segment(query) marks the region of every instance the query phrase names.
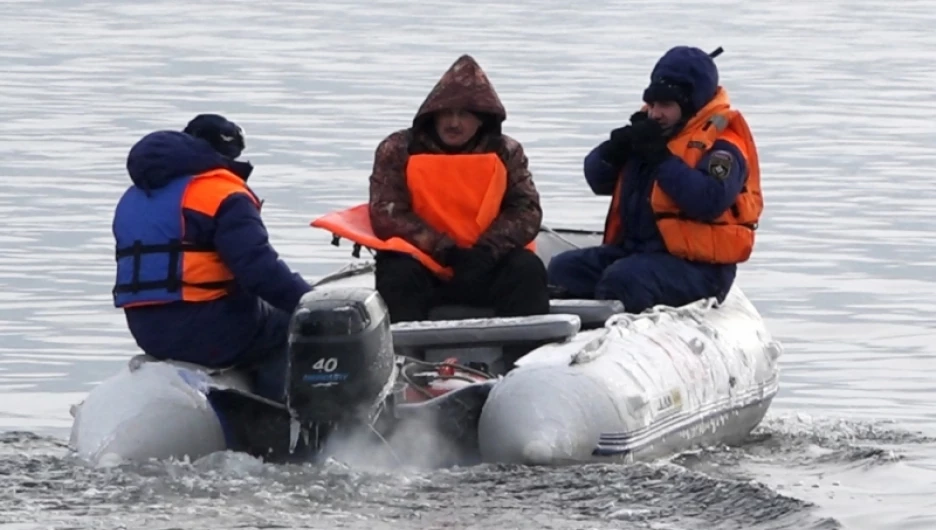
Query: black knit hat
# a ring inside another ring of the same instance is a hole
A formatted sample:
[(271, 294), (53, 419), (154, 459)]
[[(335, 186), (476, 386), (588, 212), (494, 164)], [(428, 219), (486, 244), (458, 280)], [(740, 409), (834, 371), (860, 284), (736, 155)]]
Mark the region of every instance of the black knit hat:
[(700, 109), (693, 108), (692, 100), (692, 87), (686, 84), (675, 82), (665, 78), (661, 78), (651, 83), (645, 90), (643, 94), (643, 101), (648, 104), (669, 101), (676, 102), (680, 107), (684, 116), (691, 116)]
[(219, 153), (231, 159), (237, 159), (245, 148), (244, 132), (242, 128), (220, 115), (214, 114), (200, 114), (189, 122), (183, 132), (206, 141)]

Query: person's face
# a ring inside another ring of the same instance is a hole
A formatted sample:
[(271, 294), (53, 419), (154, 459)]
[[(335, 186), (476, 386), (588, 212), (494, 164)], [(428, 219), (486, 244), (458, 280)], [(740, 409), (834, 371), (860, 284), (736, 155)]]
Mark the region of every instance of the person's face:
[(481, 120), (474, 114), (463, 109), (455, 109), (453, 110), (444, 110), (435, 113), (435, 123), (436, 131), (440, 139), (447, 145), (451, 147), (457, 147), (465, 144), (475, 135), (482, 124)]
[(671, 101), (649, 103), (647, 111), (649, 118), (657, 121), (664, 130), (669, 130), (677, 124), (682, 117), (682, 111), (678, 103)]

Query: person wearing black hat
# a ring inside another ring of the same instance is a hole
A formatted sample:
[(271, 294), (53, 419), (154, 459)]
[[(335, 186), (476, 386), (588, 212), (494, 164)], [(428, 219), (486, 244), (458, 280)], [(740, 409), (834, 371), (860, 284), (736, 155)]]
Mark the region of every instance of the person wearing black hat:
[(182, 132), (163, 130), (146, 134), (128, 151), (127, 168), (132, 184), (118, 201), (113, 220), (117, 266), (113, 294), (115, 306), (124, 310), (130, 332), (141, 349), (151, 357), (191, 362), (208, 367), (245, 366), (254, 374), (254, 391), (271, 399), (282, 400), (284, 391), (288, 321), (301, 296), (312, 288), (300, 275), (291, 271), (271, 245), (260, 212), (262, 202), (245, 183), (254, 168), (249, 162), (238, 160), (246, 146), (243, 129), (218, 114), (202, 114), (195, 117)]
[(736, 277), (737, 264), (748, 260), (754, 245), (754, 236), (763, 208), (759, 163), (753, 136), (743, 116), (730, 104), (726, 89), (719, 85), (719, 75), (712, 56), (697, 48), (679, 45), (667, 51), (655, 65), (643, 95), (645, 107), (631, 116), (629, 124), (612, 130), (608, 139), (593, 149), (584, 160), (584, 175), (594, 194), (612, 196), (602, 246), (568, 251), (553, 257), (547, 269), (552, 292), (561, 297), (620, 299), (628, 312), (640, 312), (656, 305), (680, 306), (702, 298), (725, 299)]

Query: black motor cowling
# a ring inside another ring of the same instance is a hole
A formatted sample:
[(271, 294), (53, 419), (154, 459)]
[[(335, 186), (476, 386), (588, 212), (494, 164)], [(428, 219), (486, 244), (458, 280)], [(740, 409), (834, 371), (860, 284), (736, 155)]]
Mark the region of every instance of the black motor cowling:
[(314, 290), (304, 295), (291, 318), (289, 333), (287, 405), (296, 419), (306, 426), (313, 424), (336, 423), (351, 419), (360, 419), (370, 413), (384, 396), (393, 377), (395, 362), (388, 309), (380, 296), (373, 288), (335, 288)]

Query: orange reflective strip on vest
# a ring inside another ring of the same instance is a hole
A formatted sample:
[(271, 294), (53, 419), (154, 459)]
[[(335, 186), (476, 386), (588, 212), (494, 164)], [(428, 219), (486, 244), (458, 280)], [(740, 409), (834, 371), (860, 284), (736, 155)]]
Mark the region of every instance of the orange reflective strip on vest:
[[(474, 245), (499, 215), (508, 184), (507, 170), (497, 153), (477, 154), (419, 154), (409, 156), (406, 168), (406, 180), (411, 199), (413, 212), (435, 230), (447, 235), (459, 246), (466, 248)], [(314, 220), (310, 225), (323, 229), (372, 249), (402, 252), (411, 255), (440, 277), (451, 278), (452, 270), (440, 264), (431, 256), (400, 237), (382, 240), (373, 233), (368, 204), (362, 204), (345, 210), (329, 213)], [(524, 247), (535, 252), (535, 240)]]
[[(223, 262), (217, 252), (182, 252), (182, 300), (196, 302), (213, 300), (226, 296), (228, 289), (226, 284), (234, 279), (234, 275)], [(184, 192), (182, 200), (182, 208), (201, 213), (213, 218), (222, 202), (234, 193), (245, 193), (259, 209), (260, 201), (249, 189), (243, 180), (227, 170), (217, 169), (195, 176)], [(184, 218), (182, 224), (184, 230)]]

